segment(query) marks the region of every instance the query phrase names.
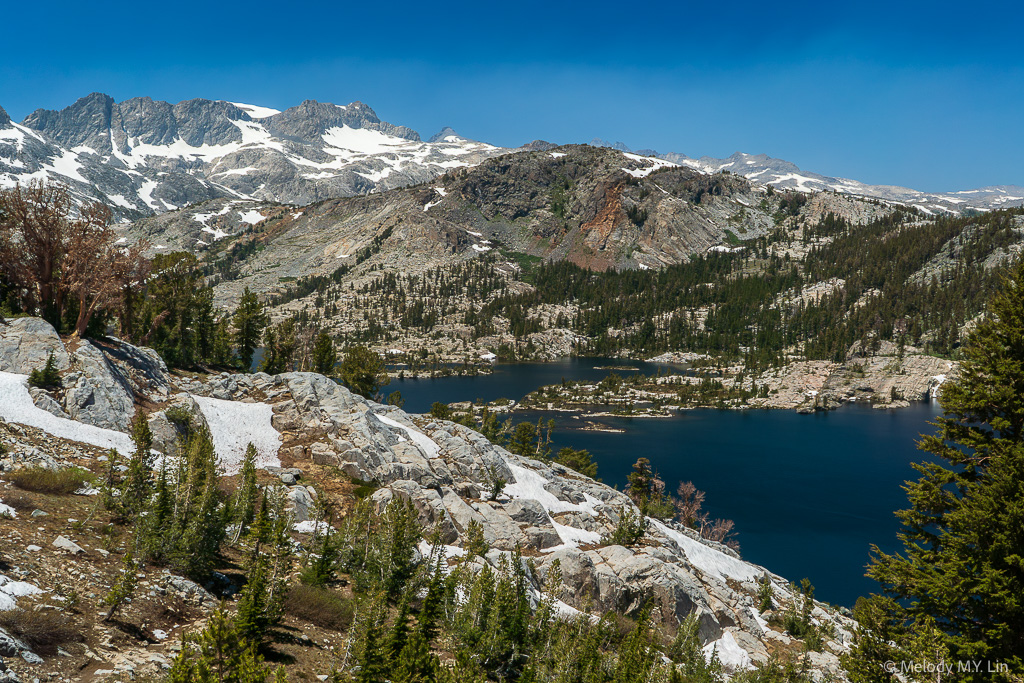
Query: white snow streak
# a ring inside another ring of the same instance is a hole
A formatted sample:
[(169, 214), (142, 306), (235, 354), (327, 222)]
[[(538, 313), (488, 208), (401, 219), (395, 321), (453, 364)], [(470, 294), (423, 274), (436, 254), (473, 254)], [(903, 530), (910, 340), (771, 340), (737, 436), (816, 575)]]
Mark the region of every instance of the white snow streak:
[(257, 449), (256, 467), (280, 466), (278, 451), (282, 443), (279, 432), (272, 426), (273, 407), (265, 403), (249, 403), (194, 396), (208, 424), (219, 461), (228, 475), (238, 473), (247, 447), (250, 441)]
[(740, 581), (755, 581), (761, 576), (762, 572), (754, 566), (743, 561), (730, 556), (670, 528), (658, 520), (649, 518), (652, 526), (678, 545), (683, 551), (691, 564), (706, 574), (717, 577), (722, 580), (730, 578)]
[(54, 436), (108, 449), (115, 448), (122, 454), (134, 453), (134, 446), (127, 434), (94, 426), (55, 416), (35, 406), (29, 393), (27, 383), (27, 376), (13, 373), (0, 372), (0, 417), (7, 421), (38, 428)]
[(726, 631), (721, 638), (706, 645), (703, 649), (705, 657), (710, 661), (713, 653), (717, 654), (719, 660), (726, 668), (734, 671), (752, 667), (751, 659), (748, 653), (739, 646), (731, 632)]
[(404, 431), (409, 437), (424, 453), (429, 458), (435, 458), (439, 456), (440, 448), (435, 442), (426, 435), (415, 429), (404, 425), (384, 415), (374, 414), (380, 421), (387, 425)]

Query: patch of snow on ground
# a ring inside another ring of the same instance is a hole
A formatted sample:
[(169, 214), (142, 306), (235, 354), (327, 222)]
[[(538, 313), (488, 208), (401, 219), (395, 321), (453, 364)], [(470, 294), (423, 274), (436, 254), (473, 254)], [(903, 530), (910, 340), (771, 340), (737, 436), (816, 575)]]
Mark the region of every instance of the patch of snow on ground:
[(58, 417), (35, 406), (29, 393), (27, 383), (27, 375), (0, 372), (0, 417), (7, 421), (38, 428), (54, 436), (84, 443), (107, 449), (116, 448), (121, 454), (130, 454), (135, 450), (128, 434), (106, 429)]
[(244, 212), (238, 211), (239, 215), (242, 222), (247, 223), (251, 225), (255, 225), (267, 218), (258, 211), (254, 210)]
[(208, 233), (212, 235), (214, 241), (218, 240), (225, 237), (229, 236), (229, 233), (220, 229), (211, 228), (205, 225), (200, 231)]
[(321, 534), (325, 533), (332, 527), (325, 521), (316, 522), (312, 520), (307, 520), (293, 524), (293, 530), (298, 533), (305, 534), (310, 534), (317, 533)]
[(273, 414), (272, 407), (265, 403), (247, 403), (197, 396), (193, 396), (208, 423), (219, 462), (228, 475), (238, 473), (248, 445), (251, 441), (257, 451), (256, 464), (258, 468), (270, 466), (281, 467), (278, 452), (282, 442), (279, 433), (271, 424)]
[(136, 208), (134, 204), (130, 203), (123, 195), (117, 194), (111, 194), (106, 196), (112, 203), (123, 208), (134, 209)]
[[(576, 547), (586, 544), (594, 544), (600, 542), (601, 536), (596, 532), (576, 528), (571, 526), (563, 525), (551, 520), (553, 526), (563, 543), (563, 547), (567, 546)], [(553, 548), (545, 549), (544, 552), (550, 552), (559, 548)]]
[(8, 516), (13, 518), (17, 518), (17, 513), (13, 508), (8, 505), (4, 504), (0, 500), (0, 517)]
[(157, 181), (149, 180), (144, 180), (138, 194), (148, 206), (153, 209), (159, 211), (164, 209), (165, 207), (157, 204), (158, 200), (152, 197), (152, 193), (157, 187), (159, 183)]
[[(516, 479), (513, 483), (505, 484), (503, 492), (513, 498), (524, 498), (537, 500), (549, 513), (555, 512), (584, 511), (596, 516), (596, 510), (590, 501), (582, 504), (574, 504), (567, 501), (559, 500), (555, 495), (544, 489), (544, 485), (549, 481), (541, 475), (530, 469), (510, 463), (506, 463)], [(573, 530), (579, 532), (578, 528)]]
[(0, 575), (0, 611), (9, 611), (16, 608), (16, 598), (31, 595), (42, 593), (42, 590), (30, 583), (19, 581), (15, 581), (3, 575)]
[(404, 425), (384, 415), (374, 414), (380, 421), (387, 425), (404, 431), (411, 439), (424, 453), (429, 458), (435, 458), (439, 456), (440, 447), (426, 435), (415, 429)]
[(447, 191), (442, 187), (434, 187), (433, 189), (439, 194), (443, 197), (447, 196)]
[[(461, 547), (448, 545), (434, 546), (422, 539), (416, 547), (423, 558), (424, 562), (430, 562), (434, 553), (437, 552), (441, 557), (441, 567), (444, 574), (450, 573), (451, 569), (448, 565), (448, 561), (454, 558), (459, 558), (467, 556), (467, 551)], [(436, 555), (433, 559), (436, 561)]]
[(435, 202), (429, 202), (423, 207), (423, 211), (426, 212), (431, 208), (441, 203), (441, 200), (439, 200)]
[(555, 152), (551, 152), (550, 155), (551, 157), (556, 159), (568, 155), (565, 153)]
[(670, 528), (658, 520), (649, 518), (652, 526), (669, 539), (675, 542), (683, 551), (691, 564), (706, 574), (717, 577), (722, 580), (730, 578), (740, 581), (755, 581), (761, 576), (762, 572), (752, 565), (726, 554)]
[(261, 106), (241, 103), (230, 102), (235, 106), (244, 111), (250, 116), (250, 118), (257, 119), (266, 118), (281, 113), (280, 111), (275, 109)]
[(726, 668), (734, 671), (753, 667), (749, 654), (740, 647), (731, 632), (725, 632), (719, 640), (710, 643), (703, 648), (704, 655), (710, 661), (712, 654), (717, 654), (719, 660)]
[(333, 127), (323, 134), (322, 138), (327, 144), (340, 150), (347, 150), (367, 154), (376, 154), (384, 152), (393, 151), (395, 147), (409, 145), (410, 141), (405, 139), (387, 135), (378, 131), (359, 128), (352, 128), (345, 125), (341, 127)]
[(471, 245), (474, 250), (481, 253), (492, 250), (491, 249), (491, 247), (484, 246), (473, 244), (475, 245)]

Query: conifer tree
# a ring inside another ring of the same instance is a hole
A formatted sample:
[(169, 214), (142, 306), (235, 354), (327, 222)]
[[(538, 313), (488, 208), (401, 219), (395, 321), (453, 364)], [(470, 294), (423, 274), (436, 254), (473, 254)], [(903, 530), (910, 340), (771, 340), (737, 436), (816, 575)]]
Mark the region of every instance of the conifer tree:
[[(905, 486), (911, 507), (900, 512), (902, 552), (890, 555), (877, 550), (869, 572), (892, 600), (876, 596), (858, 606), (863, 622), (857, 647), (848, 660), (862, 662), (884, 656), (895, 661), (890, 642), (913, 654), (913, 640), (937, 626), (952, 659), (1006, 664), (1011, 672), (1024, 670), (1024, 518), (1024, 262), (1018, 263), (961, 351), (964, 358), (958, 380), (944, 385), (940, 400), (944, 413), (937, 421), (938, 433), (923, 438), (918, 446), (941, 460), (914, 465), (921, 478)], [(963, 681), (1007, 680), (1007, 674), (989, 673), (984, 662), (978, 674), (964, 673)], [(880, 680), (867, 672), (854, 680)]]
[(102, 621), (108, 622), (112, 619), (115, 613), (134, 593), (137, 582), (136, 574), (138, 566), (134, 559), (130, 550), (127, 550), (122, 560), (121, 574), (102, 602), (109, 607)]
[(205, 628), (201, 632), (183, 637), (182, 647), (168, 674), (168, 683), (192, 683), (214, 681), (221, 683), (265, 683), (267, 675), (262, 658), (257, 651), (257, 644), (241, 636), (223, 605), (216, 609), (210, 617)]
[(245, 533), (255, 517), (258, 492), (256, 476), (255, 458), (257, 454), (255, 446), (249, 443), (245, 452), (240, 470), (241, 481), (235, 493), (232, 508), (234, 519), (237, 527), (231, 543), (236, 543)]
[(383, 623), (386, 602), (383, 594), (379, 594), (367, 601), (366, 612), (362, 636), (357, 651), (357, 660), (358, 670), (355, 677), (356, 683), (383, 683), (387, 677), (388, 662), (386, 657), (386, 653)]
[(235, 329), (234, 341), (239, 353), (240, 361), (243, 370), (248, 371), (252, 364), (253, 354), (263, 335), (264, 329), (269, 323), (269, 318), (256, 295), (246, 287), (233, 317), (233, 322)]
[(152, 443), (153, 439), (146, 415), (140, 410), (133, 419), (131, 427), (131, 434), (134, 450), (128, 460), (127, 471), (120, 487), (120, 495), (117, 502), (118, 513), (127, 521), (135, 519), (148, 505), (153, 488), (152, 475)]
[(335, 349), (334, 343), (327, 331), (321, 330), (318, 334), (314, 344), (312, 360), (312, 367), (313, 371), (321, 374), (328, 375), (332, 374), (337, 361), (337, 353)]

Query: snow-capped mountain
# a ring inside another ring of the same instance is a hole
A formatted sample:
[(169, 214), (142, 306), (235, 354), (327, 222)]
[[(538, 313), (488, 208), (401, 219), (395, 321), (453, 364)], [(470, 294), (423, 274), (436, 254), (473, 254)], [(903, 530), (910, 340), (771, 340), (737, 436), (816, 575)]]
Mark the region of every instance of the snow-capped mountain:
[[(1024, 187), (1007, 185), (940, 193), (929, 193), (898, 186), (867, 184), (854, 180), (829, 176), (802, 170), (793, 163), (762, 154), (756, 155), (737, 152), (724, 160), (706, 156), (696, 159), (680, 153), (659, 153), (653, 150), (638, 150), (640, 154), (656, 157), (706, 173), (727, 171), (744, 177), (758, 184), (769, 185), (777, 188), (805, 192), (834, 191), (839, 193), (866, 197), (913, 206), (928, 214), (936, 214), (945, 212), (960, 213), (970, 209), (984, 211), (1024, 205)], [(629, 152), (629, 148), (621, 142), (611, 143), (596, 138), (591, 144), (595, 146), (603, 146)]]
[(121, 219), (132, 219), (177, 208), (198, 201), (220, 197), (304, 204), (328, 198), (361, 194), (423, 182), (454, 168), (473, 165), (507, 150), (462, 138), (448, 127), (425, 143), (412, 129), (381, 121), (369, 106), (358, 102), (343, 106), (308, 100), (283, 112), (255, 105), (197, 99), (174, 104), (138, 97), (118, 103), (106, 95), (95, 93), (60, 111), (37, 110), (18, 125), (0, 108), (0, 188), (45, 177), (65, 181), (79, 200), (99, 200), (110, 205)]
[(802, 170), (793, 163), (763, 155), (751, 155), (738, 152), (725, 159), (704, 158), (692, 159), (681, 154), (664, 154), (659, 157), (709, 173), (725, 171), (741, 175), (752, 181), (784, 189), (803, 191), (832, 191), (896, 202), (916, 207), (928, 215), (946, 212), (959, 213), (967, 209), (983, 211), (1024, 205), (1024, 186), (1000, 186), (941, 193), (928, 193), (898, 186), (866, 184), (855, 180), (827, 176)]
[[(309, 100), (284, 111), (248, 104), (196, 99), (172, 104), (143, 97), (119, 102), (96, 92), (59, 111), (38, 109), (18, 124), (0, 107), (0, 188), (47, 177), (67, 183), (78, 201), (100, 200), (110, 206), (119, 220), (128, 221), (216, 198), (300, 204), (391, 189), (428, 181), (454, 168), (474, 166), (488, 158), (514, 151), (463, 138), (447, 126), (424, 142), (414, 130), (380, 120), (371, 108), (360, 102), (340, 106)], [(684, 154), (637, 150), (641, 156), (655, 157), (707, 173), (730, 171), (759, 184), (801, 191), (831, 191), (912, 205), (929, 214), (994, 209), (1024, 205), (1024, 187), (1001, 186), (942, 193), (927, 193), (896, 186), (875, 185), (803, 171), (792, 163), (762, 155), (737, 153), (726, 159), (690, 158)], [(630, 152), (627, 145), (595, 139), (590, 145)], [(519, 150), (546, 149), (554, 145), (538, 140)]]

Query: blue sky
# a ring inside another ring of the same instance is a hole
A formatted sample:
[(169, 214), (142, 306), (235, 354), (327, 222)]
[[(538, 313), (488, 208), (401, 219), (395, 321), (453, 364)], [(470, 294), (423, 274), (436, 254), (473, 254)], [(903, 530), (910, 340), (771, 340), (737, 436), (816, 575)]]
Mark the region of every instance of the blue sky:
[(537, 138), (563, 143), (602, 138), (636, 147), (720, 157), (739, 150), (785, 158), (808, 170), (882, 184), (897, 184), (934, 191), (1024, 182), (1024, 58), (1018, 44), (1024, 9), (990, 3), (949, 5), (933, 2), (788, 3), (598, 2), (455, 2), (431, 4), (320, 2), (279, 2), (71, 3), (60, 0), (43, 5), (22, 3), (4, 8), (5, 25), (32, 28), (5, 32), (0, 71), (0, 103), (17, 121), (36, 108), (60, 108), (95, 90), (120, 100), (142, 95), (174, 102), (194, 97), (240, 101), (284, 109), (306, 99), (343, 103), (361, 99), (383, 119), (414, 128), (426, 137), (448, 124), (465, 136), (512, 147)]

